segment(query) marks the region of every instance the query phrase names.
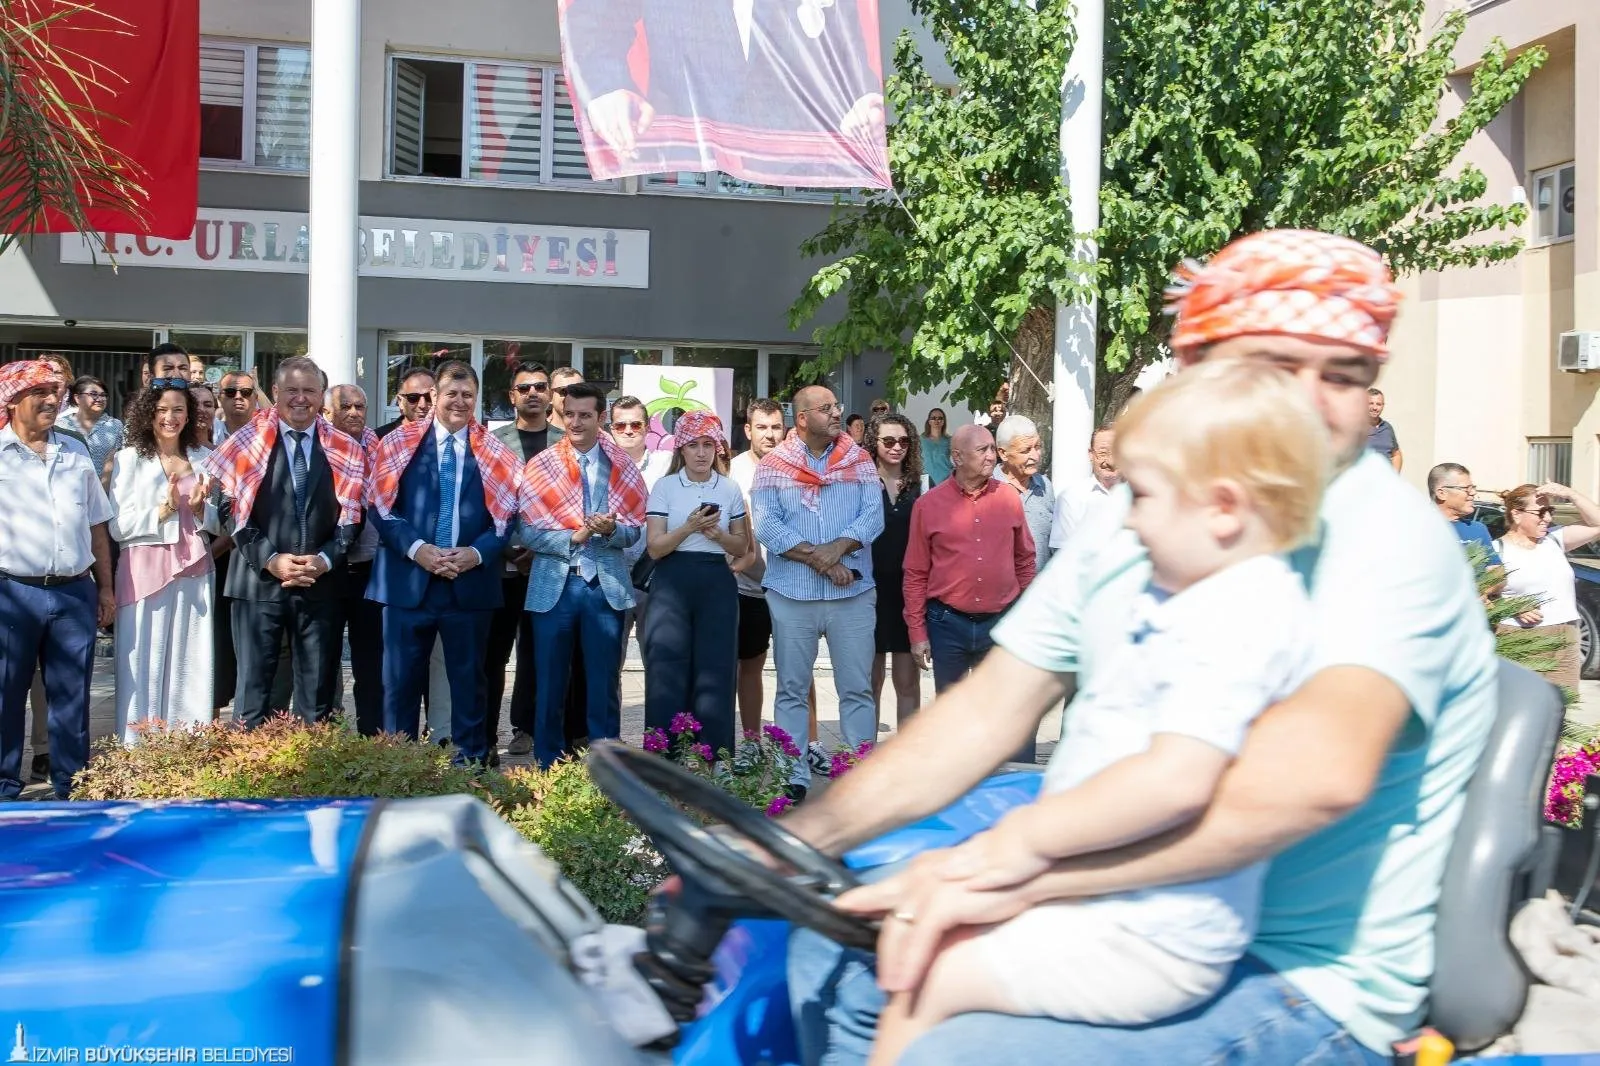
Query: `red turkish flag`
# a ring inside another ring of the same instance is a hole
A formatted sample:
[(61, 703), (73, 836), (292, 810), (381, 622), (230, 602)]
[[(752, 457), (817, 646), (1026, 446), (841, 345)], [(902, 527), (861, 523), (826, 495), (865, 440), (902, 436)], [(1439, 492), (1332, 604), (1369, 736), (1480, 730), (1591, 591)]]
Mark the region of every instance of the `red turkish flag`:
[[(199, 78), (199, 0), (92, 0), (92, 10), (70, 0), (25, 0), (22, 6), (40, 17), (65, 12), (46, 29), (48, 43), (80, 72), (98, 82), (82, 91), (60, 71), (46, 72), (65, 97), (96, 109), (84, 119), (106, 145), (138, 167), (132, 178), (144, 191), (142, 211), (132, 217), (112, 209), (89, 209), (88, 218), (96, 230), (173, 239), (187, 239), (194, 227), (197, 210), (200, 133)], [(51, 211), (35, 229), (39, 232), (65, 232), (74, 228), (57, 212)]]

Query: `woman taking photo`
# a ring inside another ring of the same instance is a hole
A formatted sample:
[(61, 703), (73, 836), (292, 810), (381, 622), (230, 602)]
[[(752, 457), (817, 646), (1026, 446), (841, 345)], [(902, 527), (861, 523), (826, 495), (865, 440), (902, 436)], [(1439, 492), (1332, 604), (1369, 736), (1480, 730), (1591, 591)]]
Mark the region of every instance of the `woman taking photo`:
[(127, 445), (113, 456), (110, 493), (113, 515), (109, 529), (122, 548), (115, 579), (117, 609), (115, 631), (117, 728), (125, 744), (137, 741), (136, 725), (160, 721), (173, 728), (212, 721), (213, 647), (213, 560), (202, 530), (216, 533), (219, 528), (208, 481), (195, 466), (208, 453), (195, 444), (195, 403), (184, 379), (162, 377), (134, 399), (127, 410)]
[(872, 682), (874, 708), (880, 708), (886, 672), (884, 660), (887, 656), (896, 694), (898, 727), (902, 727), (920, 705), (920, 671), (912, 654), (908, 629), (904, 618), (903, 563), (909, 541), (912, 507), (921, 492), (923, 470), (919, 442), (912, 423), (903, 416), (891, 414), (874, 420), (868, 427), (865, 445), (875, 461), (883, 489), (884, 530), (871, 546), (874, 579), (877, 589), (875, 643)]
[(647, 550), (656, 563), (650, 579), (650, 603), (643, 626), (646, 679), (646, 727), (667, 730), (678, 713), (689, 710), (700, 723), (699, 739), (715, 753), (734, 750), (738, 601), (735, 578), (726, 557), (743, 560), (750, 550), (743, 493), (728, 475), (727, 441), (720, 419), (707, 411), (687, 412), (676, 421), (670, 470), (651, 489), (647, 507)]
[(85, 375), (77, 378), (71, 388), (72, 407), (70, 426), (80, 432), (89, 450), (96, 471), (103, 471), (109, 457), (124, 445), (124, 423), (106, 413), (110, 395), (103, 381), (93, 376)]
[[(1507, 521), (1506, 533), (1495, 545), (1506, 569), (1505, 597), (1532, 597), (1539, 606), (1502, 625), (1566, 637), (1564, 648), (1553, 656), (1557, 665), (1544, 673), (1549, 682), (1578, 693), (1580, 665), (1575, 577), (1566, 554), (1600, 538), (1600, 505), (1564, 485), (1549, 483), (1539, 486), (1524, 484), (1502, 495)], [(1582, 525), (1552, 527), (1553, 501), (1568, 500), (1577, 509)]]
[(942, 409), (934, 408), (930, 412), (925, 423), (923, 436), (920, 443), (921, 460), (928, 480), (928, 487), (935, 486), (952, 475), (946, 415)]

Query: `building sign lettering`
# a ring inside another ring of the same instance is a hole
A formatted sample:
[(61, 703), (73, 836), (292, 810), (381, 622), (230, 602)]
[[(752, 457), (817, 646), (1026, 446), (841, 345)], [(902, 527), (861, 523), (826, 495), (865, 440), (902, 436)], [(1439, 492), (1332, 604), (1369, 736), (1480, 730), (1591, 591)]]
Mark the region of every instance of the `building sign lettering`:
[[(357, 267), (361, 277), (375, 277), (608, 287), (647, 288), (649, 283), (649, 231), (641, 230), (391, 218), (361, 216)], [(300, 213), (201, 209), (189, 240), (171, 241), (117, 233), (101, 234), (120, 266), (291, 273), (307, 273), (311, 240), (307, 215)], [(79, 234), (63, 234), (60, 246), (61, 263), (92, 263), (90, 242)]]

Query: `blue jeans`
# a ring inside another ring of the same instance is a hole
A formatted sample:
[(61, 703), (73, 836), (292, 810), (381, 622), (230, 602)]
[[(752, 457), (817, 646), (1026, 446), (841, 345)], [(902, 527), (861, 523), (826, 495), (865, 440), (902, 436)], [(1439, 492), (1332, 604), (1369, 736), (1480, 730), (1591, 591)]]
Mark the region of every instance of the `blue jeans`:
[(928, 600), (925, 613), (932, 663), (932, 671), (936, 693), (940, 693), (961, 680), (976, 667), (993, 645), (990, 633), (1000, 614), (980, 618), (959, 613), (937, 600)]
[[(1379, 1066), (1391, 1060), (1360, 1045), (1285, 979), (1248, 956), (1239, 962), (1219, 996), (1204, 1006), (1155, 1024), (1137, 1027), (1102, 1027), (1044, 1018), (981, 1013), (961, 1014), (934, 1027), (903, 1054), (898, 1066), (964, 1066), (971, 1063), (994, 1063), (1009, 1066), (1130, 1066), (1136, 1064), (1230, 1063), (1239, 1066)], [(845, 1066), (866, 1063), (885, 998), (876, 983), (873, 956), (841, 947), (815, 933), (801, 929), (791, 937), (787, 974), (803, 1066)]]
[(590, 584), (574, 573), (568, 577), (560, 598), (549, 611), (534, 614), (532, 621), (535, 644), (535, 667), (538, 680), (535, 713), (534, 749), (540, 768), (548, 768), (565, 752), (565, 711), (575, 643), (582, 648), (586, 688), (586, 719), (590, 741), (617, 738), (620, 733), (620, 681), (619, 662), (623, 612), (611, 606), (598, 582)]

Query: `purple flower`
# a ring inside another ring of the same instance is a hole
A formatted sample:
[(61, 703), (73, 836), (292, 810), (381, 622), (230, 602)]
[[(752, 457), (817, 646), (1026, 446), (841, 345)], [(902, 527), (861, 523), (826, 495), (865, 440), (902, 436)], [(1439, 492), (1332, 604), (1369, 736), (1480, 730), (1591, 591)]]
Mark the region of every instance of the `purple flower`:
[(703, 743), (699, 743), (692, 746), (690, 749), (693, 753), (706, 763), (710, 763), (714, 761), (715, 755), (710, 745)]
[(1581, 821), (1582, 813), (1581, 804), (1586, 781), (1589, 776), (1600, 772), (1600, 751), (1584, 748), (1563, 754), (1556, 760), (1546, 797), (1545, 816), (1547, 821), (1573, 827)]
[(831, 755), (829, 777), (836, 778), (843, 775), (854, 765), (848, 752), (844, 751), (837, 751)]
[(786, 731), (775, 725), (768, 724), (762, 727), (763, 734), (780, 747), (784, 754), (792, 758), (798, 758), (801, 754), (797, 745)]
[(659, 753), (667, 752), (670, 747), (670, 742), (666, 733), (657, 727), (645, 730), (643, 737), (643, 748), (646, 752)]
[(673, 717), (670, 726), (670, 732), (675, 736), (687, 733), (696, 734), (701, 730), (701, 724), (690, 712), (680, 712)]
[(787, 795), (779, 795), (772, 800), (768, 805), (765, 812), (767, 817), (777, 817), (794, 805), (793, 802)]

